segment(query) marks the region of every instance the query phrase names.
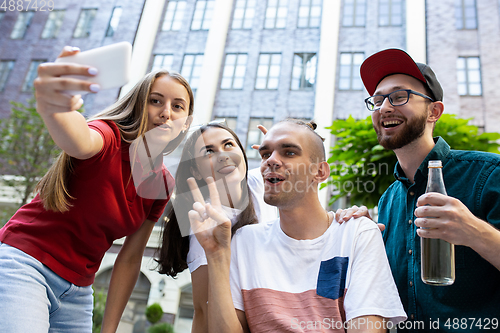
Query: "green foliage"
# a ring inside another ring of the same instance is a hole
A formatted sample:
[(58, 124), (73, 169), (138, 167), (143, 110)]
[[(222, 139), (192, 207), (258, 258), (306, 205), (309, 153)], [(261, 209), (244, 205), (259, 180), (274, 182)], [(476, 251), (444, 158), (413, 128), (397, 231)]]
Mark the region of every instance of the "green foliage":
[(152, 326), (148, 328), (148, 333), (175, 333), (172, 325), (168, 323), (161, 323)]
[(10, 116), (6, 118), (0, 119), (0, 135), (2, 138), (0, 145), (0, 168), (6, 171), (11, 171), (16, 170), (21, 179), (4, 179), (4, 185), (10, 186), (14, 188), (21, 200), (20, 206), (26, 203), (40, 177), (44, 175), (59, 152), (58, 148), (53, 141), (35, 107), (36, 99), (33, 97), (27, 101), (27, 105), (17, 102), (11, 102), (12, 106), (12, 111)]
[(93, 290), (94, 304), (92, 320), (93, 322), (92, 333), (100, 333), (103, 319), (105, 306), (106, 302), (106, 295), (102, 289), (98, 292), (96, 292), (94, 288)]
[(146, 308), (145, 314), (147, 319), (151, 324), (155, 324), (156, 323), (162, 318), (163, 314), (163, 310), (160, 304), (158, 303), (154, 303), (152, 304)]
[(17, 211), (17, 207), (6, 206), (2, 206), (0, 209), (0, 228), (4, 226), (10, 219), (15, 213)]
[[(372, 126), (371, 116), (361, 120), (355, 120), (352, 116), (345, 120), (335, 120), (332, 125), (328, 128), (337, 139), (335, 146), (331, 148), (329, 161), (331, 172), (327, 183), (321, 185), (321, 189), (331, 184), (335, 189), (335, 193), (330, 200), (330, 204), (342, 197), (349, 195), (351, 204), (365, 205), (369, 208), (376, 206), (380, 197), (383, 193), (394, 180), (393, 173), (397, 159), (395, 154), (379, 145), (376, 134)], [(467, 124), (471, 119), (459, 119), (454, 115), (444, 114), (436, 124), (434, 136), (442, 136), (453, 149), (462, 150), (474, 150), (499, 153), (499, 144), (495, 141), (500, 139), (500, 133), (483, 133), (478, 135), (478, 127)]]

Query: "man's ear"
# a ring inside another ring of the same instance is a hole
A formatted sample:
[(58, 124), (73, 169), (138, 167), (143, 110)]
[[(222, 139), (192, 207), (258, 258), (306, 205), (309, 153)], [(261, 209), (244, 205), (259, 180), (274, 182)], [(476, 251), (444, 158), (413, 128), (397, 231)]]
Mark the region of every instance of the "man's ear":
[(190, 167), (191, 174), (196, 178), (194, 179), (201, 180), (202, 178), (202, 177), (200, 173), (199, 174), (198, 170), (192, 167)]
[(430, 103), (429, 108), (428, 121), (433, 123), (437, 122), (442, 115), (444, 111), (444, 106), (443, 102), (439, 101), (434, 102)]
[(324, 182), (329, 177), (330, 173), (330, 169), (329, 164), (325, 161), (318, 163), (317, 168), (318, 166), (316, 177), (318, 184)]

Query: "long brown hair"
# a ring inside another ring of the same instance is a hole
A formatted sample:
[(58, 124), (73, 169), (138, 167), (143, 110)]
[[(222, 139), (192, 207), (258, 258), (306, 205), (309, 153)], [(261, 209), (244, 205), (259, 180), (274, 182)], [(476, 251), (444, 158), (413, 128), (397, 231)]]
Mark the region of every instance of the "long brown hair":
[[(163, 231), (161, 244), (157, 251), (158, 259), (159, 273), (169, 275), (174, 277), (188, 267), (186, 261), (189, 248), (189, 237), (184, 235), (189, 235), (189, 223), (188, 212), (194, 203), (186, 179), (193, 177), (192, 170), (197, 170), (194, 152), (194, 146), (199, 137), (206, 131), (211, 128), (219, 128), (228, 131), (233, 137), (235, 141), (243, 153), (246, 169), (246, 174), (245, 179), (241, 182), (241, 186), (245, 186), (243, 201), (248, 203), (244, 210), (237, 216), (237, 221), (232, 227), (232, 235), (238, 229), (247, 224), (253, 224), (258, 222), (252, 201), (250, 197), (250, 191), (247, 184), (248, 168), (248, 162), (244, 148), (234, 131), (225, 125), (218, 123), (209, 123), (196, 130), (186, 141), (176, 175), (176, 186), (172, 198), (165, 209)], [(208, 187), (204, 179), (196, 180), (205, 198), (209, 196), (202, 191)]]
[[(194, 109), (194, 99), (192, 91), (188, 83), (180, 74), (163, 70), (158, 70), (147, 74), (122, 98), (101, 112), (89, 118), (87, 122), (95, 120), (103, 120), (112, 121), (118, 126), (122, 141), (130, 143), (135, 139), (145, 134), (147, 130), (148, 115), (147, 110), (148, 101), (152, 86), (157, 78), (164, 76), (170, 76), (184, 86), (188, 93), (190, 99), (189, 112), (189, 123)], [(68, 182), (73, 169), (71, 157), (63, 151), (58, 157), (52, 166), (39, 182), (34, 190), (39, 193), (45, 209), (60, 212), (68, 211), (72, 205), (69, 201), (75, 199), (68, 190)], [(168, 154), (174, 150), (181, 142), (184, 138), (187, 132), (181, 132), (177, 137), (168, 144), (163, 153)]]

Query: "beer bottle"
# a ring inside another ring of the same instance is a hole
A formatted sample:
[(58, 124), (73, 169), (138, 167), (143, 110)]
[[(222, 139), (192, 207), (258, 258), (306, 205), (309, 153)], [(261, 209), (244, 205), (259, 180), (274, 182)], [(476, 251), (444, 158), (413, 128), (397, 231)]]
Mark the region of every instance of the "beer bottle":
[[(453, 284), (455, 279), (455, 256), (454, 245), (440, 239), (421, 238), (421, 277), (424, 283), (431, 285), (444, 286)], [(442, 164), (440, 160), (431, 160), (428, 164), (429, 171), (426, 193), (435, 192), (447, 195), (443, 179), (442, 170)]]

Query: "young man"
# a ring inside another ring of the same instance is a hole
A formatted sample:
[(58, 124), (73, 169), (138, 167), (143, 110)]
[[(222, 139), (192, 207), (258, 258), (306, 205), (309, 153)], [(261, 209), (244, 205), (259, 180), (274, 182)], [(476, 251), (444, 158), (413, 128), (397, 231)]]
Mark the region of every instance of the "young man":
[(325, 154), (322, 140), (307, 123), (294, 120), (286, 120), (277, 124), (267, 133), (259, 149), (262, 158), (261, 172), (265, 182), (264, 199), (267, 203), (279, 207), (280, 218), (272, 223), (246, 226), (237, 231), (231, 243), (230, 221), (219, 210), (220, 203), (213, 181), (208, 180), (211, 196), (211, 204), (204, 204), (201, 194), (192, 181), (192, 192), (196, 202), (190, 214), (192, 229), (206, 253), (209, 273), (209, 298), (208, 305), (209, 327), (211, 332), (321, 332), (325, 331), (354, 332), (382, 332), (406, 319), (388, 265), (380, 232), (374, 223), (365, 218), (359, 219), (359, 223), (332, 224), (333, 216), (322, 208), (318, 198), (318, 185), (329, 176), (329, 167), (325, 160)]
[[(381, 197), (379, 204), (379, 223), (385, 224), (384, 240), (391, 268), (405, 309), (412, 321), (425, 323), (425, 331), (439, 327), (436, 331), (451, 332), (477, 332), (483, 329), (499, 330), (500, 298), (500, 233), (496, 228), (500, 227), (500, 155), (471, 151), (455, 151), (441, 138), (433, 138), (433, 128), (444, 111), (443, 90), (430, 66), (414, 62), (408, 54), (398, 49), (389, 49), (377, 53), (366, 59), (361, 67), (361, 77), (370, 97), (365, 100), (369, 110), (373, 111), (372, 117), (373, 125), (381, 145), (394, 151), (398, 159), (394, 173), (396, 180)], [(456, 278), (453, 285), (444, 287), (424, 284), (421, 279), (420, 237), (443, 239), (456, 245)], [(429, 160), (442, 160), (444, 180), (448, 196), (433, 193), (424, 195), (427, 181)]]

